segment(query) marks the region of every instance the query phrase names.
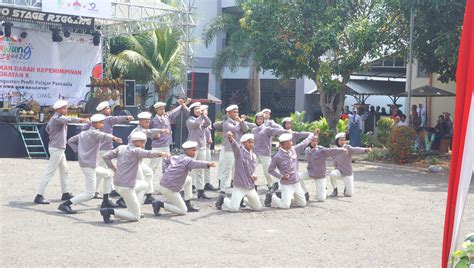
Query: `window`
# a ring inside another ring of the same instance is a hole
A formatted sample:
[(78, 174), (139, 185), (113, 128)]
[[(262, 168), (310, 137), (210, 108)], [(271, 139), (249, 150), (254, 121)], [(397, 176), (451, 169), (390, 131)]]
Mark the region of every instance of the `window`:
[(417, 68), (417, 77), (420, 78), (425, 78), (429, 77), (430, 74), (426, 69), (421, 63), (418, 63)]

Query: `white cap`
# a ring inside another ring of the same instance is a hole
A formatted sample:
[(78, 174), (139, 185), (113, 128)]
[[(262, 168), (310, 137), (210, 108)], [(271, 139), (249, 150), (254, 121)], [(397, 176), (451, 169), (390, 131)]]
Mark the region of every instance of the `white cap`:
[(263, 112), (259, 112), (255, 114), (255, 117), (264, 117), (264, 116)]
[(264, 109), (260, 112), (265, 113), (267, 113), (265, 112), (271, 113), (271, 110), (267, 108)]
[(283, 134), (278, 137), (279, 142), (283, 142), (292, 140), (292, 134), (286, 133)]
[(238, 110), (239, 109), (237, 105), (231, 105), (226, 108), (226, 112), (229, 112), (233, 110)]
[(108, 101), (104, 101), (100, 103), (99, 103), (96, 108), (97, 111), (101, 111), (106, 108), (111, 106), (109, 105)]
[(282, 123), (287, 122), (292, 122), (292, 119), (290, 117), (286, 117), (282, 119)]
[(137, 115), (138, 119), (151, 119), (151, 115), (152, 117), (151, 113), (147, 112), (142, 112)]
[(104, 121), (106, 117), (104, 116), (106, 115), (100, 114), (95, 114), (91, 116), (90, 121), (93, 122), (97, 122)]
[(193, 141), (186, 141), (186, 142), (182, 144), (182, 148), (185, 149), (196, 148), (198, 145), (198, 143)]
[(201, 105), (201, 110), (208, 110), (208, 105)]
[(157, 102), (153, 105), (154, 107), (155, 108), (166, 107), (166, 103), (162, 102)]
[(59, 100), (55, 102), (53, 106), (54, 109), (58, 109), (68, 105), (67, 101), (63, 100)]
[(146, 141), (147, 139), (147, 138), (146, 134), (140, 131), (138, 131), (134, 132), (131, 136), (131, 140), (134, 141)]
[(189, 109), (191, 109), (198, 106), (201, 106), (201, 103), (199, 102), (196, 102), (192, 103), (189, 107)]
[(248, 134), (244, 134), (240, 139), (241, 144), (242, 143), (245, 142), (249, 140), (254, 140), (254, 135), (249, 133)]
[(336, 140), (343, 137), (345, 138), (346, 137), (346, 133), (342, 132), (341, 132), (337, 134), (336, 133), (335, 140)]

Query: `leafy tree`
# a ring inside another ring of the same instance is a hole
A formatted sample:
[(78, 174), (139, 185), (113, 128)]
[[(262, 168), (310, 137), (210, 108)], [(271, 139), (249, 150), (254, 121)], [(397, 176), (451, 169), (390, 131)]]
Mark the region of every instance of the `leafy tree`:
[(245, 0), (242, 4), (244, 15), (240, 22), (241, 28), (245, 29), (250, 38), (254, 61), (258, 63), (261, 68), (272, 71), (278, 76), (284, 78), (298, 78), (306, 76), (314, 81), (320, 93), (320, 103), (323, 113), (334, 132), (344, 103), (346, 89), (345, 85), (349, 80), (350, 74), (359, 69), (370, 59), (378, 58), (404, 47), (404, 43), (400, 41), (400, 31), (398, 26), (404, 19), (403, 13), (399, 12), (400, 5), (399, 1), (379, 0), (341, 1), (331, 0), (320, 1), (286, 0), (265, 1), (261, 0)]

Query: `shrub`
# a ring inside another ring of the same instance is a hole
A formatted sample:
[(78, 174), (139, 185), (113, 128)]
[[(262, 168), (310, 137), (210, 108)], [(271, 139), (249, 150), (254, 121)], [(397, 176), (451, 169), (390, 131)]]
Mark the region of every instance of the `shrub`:
[(361, 134), (361, 142), (367, 147), (374, 147), (373, 137), (373, 133), (370, 131), (369, 132)]
[(413, 147), (416, 135), (416, 132), (411, 128), (407, 126), (402, 126), (398, 127), (394, 127), (391, 132), (389, 141), (388, 146), (390, 156), (398, 163), (404, 163), (408, 162), (412, 159), (413, 155)]
[(367, 153), (366, 159), (369, 161), (379, 161), (386, 160), (388, 155), (388, 153), (386, 149), (380, 148), (372, 148), (372, 150), (371, 151)]
[(377, 133), (376, 137), (377, 145), (380, 146), (386, 147), (389, 140), (390, 133), (393, 125), (393, 120), (389, 118), (382, 118), (377, 121)]

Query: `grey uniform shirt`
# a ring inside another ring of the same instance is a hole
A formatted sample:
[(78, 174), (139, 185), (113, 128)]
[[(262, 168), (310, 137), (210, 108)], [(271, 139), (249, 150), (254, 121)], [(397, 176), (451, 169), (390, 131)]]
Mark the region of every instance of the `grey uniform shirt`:
[[(231, 131), (233, 135), (236, 142), (240, 144), (240, 139), (245, 132), (249, 129), (248, 124), (244, 121), (238, 123), (230, 118), (228, 118), (222, 123), (223, 133), (224, 137), (226, 136), (228, 131)], [(232, 147), (231, 146), (226, 138), (223, 139), (223, 145), (225, 149), (225, 151), (229, 151), (228, 152), (232, 151)]]
[(334, 157), (337, 155), (345, 153), (343, 148), (326, 148), (322, 146), (318, 146), (314, 148), (310, 147), (306, 147), (305, 152), (307, 163), (307, 169), (309, 176), (315, 179), (320, 179), (326, 177), (326, 158), (330, 157)]
[(188, 141), (194, 141), (198, 143), (198, 148), (201, 149), (205, 149), (207, 143), (205, 129), (211, 125), (211, 121), (207, 116), (203, 115), (199, 117), (190, 116), (186, 121), (186, 126), (188, 130)]
[(81, 123), (79, 118), (68, 117), (56, 112), (55, 112), (48, 123), (46, 127), (46, 131), (49, 135), (49, 147), (51, 148), (66, 149), (67, 129), (67, 123)]
[[(116, 124), (124, 123), (128, 122), (128, 116), (106, 116), (105, 120), (104, 121), (104, 126), (101, 130), (102, 132), (112, 134), (113, 132), (113, 126)], [(109, 140), (102, 142), (100, 145), (100, 150), (108, 150), (106, 151), (113, 149), (113, 141), (107, 141)], [(83, 131), (88, 129), (92, 126), (89, 124), (90, 125), (86, 125), (83, 129)]]
[(137, 147), (133, 145), (121, 145), (105, 154), (103, 158), (108, 167), (111, 168), (115, 166), (112, 162), (112, 159), (117, 158), (117, 162), (116, 171), (114, 177), (114, 185), (122, 187), (126, 187), (133, 188), (135, 187), (138, 171), (139, 166), (143, 158), (150, 158), (159, 157), (160, 153), (156, 151), (150, 151)]
[(301, 132), (293, 131), (292, 134), (292, 141), (294, 145), (298, 143), (298, 141), (307, 137), (312, 133), (303, 131)]
[(178, 115), (182, 112), (184, 112), (185, 116), (189, 116), (189, 110), (186, 106), (183, 111), (183, 108), (180, 104), (179, 106), (170, 111), (167, 112), (161, 116), (156, 115), (152, 119), (150, 123), (150, 128), (164, 129), (168, 129), (169, 133), (165, 135), (165, 133), (161, 134), (159, 138), (153, 138), (152, 143), (152, 147), (156, 148), (168, 146), (172, 143), (172, 134), (171, 125), (176, 119)]
[(212, 132), (211, 132), (212, 130), (210, 125), (209, 127), (205, 128), (206, 140), (206, 144), (207, 148), (210, 148), (212, 144), (207, 142), (209, 141), (213, 142), (212, 137)]
[(282, 129), (284, 128), (273, 120), (269, 119), (271, 120), (268, 120), (264, 121), (264, 124), (265, 126), (275, 128)]
[(257, 160), (256, 155), (252, 152), (247, 151), (242, 145), (238, 145), (234, 139), (233, 142), (230, 143), (234, 154), (235, 160), (234, 185), (242, 188), (249, 189), (255, 188), (254, 182), (251, 177), (254, 173), (257, 164)]
[[(314, 134), (312, 134), (300, 143), (298, 145), (294, 146), (287, 151), (280, 147), (276, 154), (272, 158), (271, 162), (268, 168), (269, 173), (276, 177), (280, 179), (283, 176), (289, 174), (289, 180), (280, 180), (280, 183), (283, 184), (288, 185), (297, 183), (300, 180), (298, 174), (298, 156), (310, 142)], [(275, 170), (278, 168), (279, 172)]]
[(168, 158), (163, 158), (163, 170), (164, 170), (160, 185), (174, 192), (179, 192), (183, 186), (189, 172), (193, 169), (201, 169), (208, 168), (208, 161), (199, 161), (192, 158), (184, 154), (179, 155)]
[(112, 134), (104, 133), (92, 126), (87, 130), (82, 132), (77, 135), (72, 137), (68, 140), (68, 144), (74, 151), (78, 153), (78, 159), (80, 167), (95, 168), (96, 164), (97, 156), (101, 142), (106, 141), (112, 141), (113, 136)]
[(349, 145), (345, 145), (344, 147), (348, 150), (348, 154), (339, 154), (334, 157), (334, 165), (336, 169), (337, 169), (341, 172), (342, 176), (350, 176), (353, 174), (352, 165), (352, 155), (355, 154), (360, 154), (365, 153), (366, 149), (361, 147), (353, 147)]
[(254, 128), (252, 132), (254, 135), (254, 140), (255, 144), (253, 150), (256, 155), (269, 156), (271, 156), (272, 144), (271, 144), (273, 136), (280, 135), (286, 132), (287, 131), (282, 128), (278, 128), (268, 127), (263, 124), (259, 126)]
[(161, 129), (153, 128), (155, 129), (145, 129), (139, 125), (134, 129), (132, 130), (127, 139), (128, 140), (128, 144), (130, 145), (132, 144), (131, 137), (132, 134), (138, 131), (142, 132), (146, 134), (148, 138), (153, 139), (158, 134), (162, 135), (161, 134)]

